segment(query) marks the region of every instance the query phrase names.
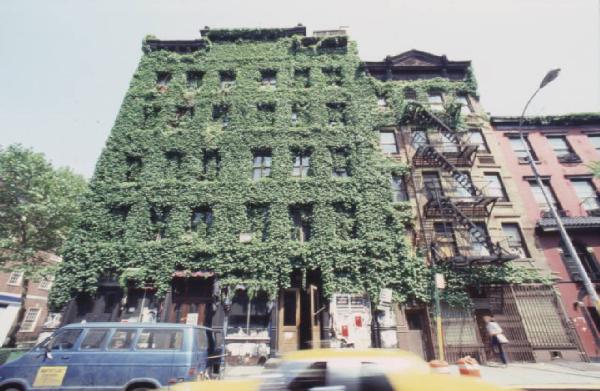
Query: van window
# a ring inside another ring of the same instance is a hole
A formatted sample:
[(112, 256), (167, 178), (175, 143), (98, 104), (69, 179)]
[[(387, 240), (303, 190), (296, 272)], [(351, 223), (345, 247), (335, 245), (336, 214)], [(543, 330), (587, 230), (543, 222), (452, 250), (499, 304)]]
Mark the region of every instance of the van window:
[(87, 333), (81, 344), (80, 348), (84, 350), (95, 349), (100, 349), (104, 342), (108, 334), (109, 329), (90, 329)]
[(67, 329), (61, 331), (53, 338), (49, 342), (52, 350), (69, 350), (73, 348), (78, 338), (82, 332), (82, 329)]
[(138, 340), (136, 348), (139, 349), (180, 349), (182, 345), (183, 334), (181, 330), (169, 329), (143, 329)]
[(109, 349), (115, 350), (130, 349), (134, 338), (136, 333), (136, 329), (117, 329), (113, 335), (110, 341), (109, 345)]
[(210, 333), (210, 331), (205, 329), (200, 329), (196, 331), (197, 337), (197, 346), (198, 350), (207, 350), (208, 346), (207, 333)]

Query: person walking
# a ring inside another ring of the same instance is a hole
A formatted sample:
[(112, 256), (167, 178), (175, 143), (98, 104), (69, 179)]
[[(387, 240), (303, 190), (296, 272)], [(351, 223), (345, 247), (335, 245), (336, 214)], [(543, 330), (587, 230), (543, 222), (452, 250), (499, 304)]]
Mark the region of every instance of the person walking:
[(508, 340), (504, 334), (502, 329), (498, 323), (494, 319), (493, 315), (483, 317), (486, 324), (486, 330), (490, 339), (491, 347), (492, 351), (498, 350), (499, 355), (504, 367), (506, 367), (508, 362), (506, 355), (503, 348), (503, 344), (508, 343)]

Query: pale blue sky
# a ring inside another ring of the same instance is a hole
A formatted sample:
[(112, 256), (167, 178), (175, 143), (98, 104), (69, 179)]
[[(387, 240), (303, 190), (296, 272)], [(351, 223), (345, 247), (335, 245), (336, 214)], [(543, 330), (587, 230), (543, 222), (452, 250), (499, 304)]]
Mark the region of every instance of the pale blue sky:
[(377, 0), (363, 1), (341, 0), (219, 0), (111, 0), (97, 1), (75, 0), (0, 0), (0, 146), (18, 142), (45, 153), (57, 166), (70, 166), (77, 172), (90, 177), (110, 130), (141, 54), (141, 41), (147, 33), (163, 39), (192, 39), (199, 36), (198, 30), (206, 25), (213, 27), (287, 27), (302, 22), (310, 31), (348, 26), (352, 39), (358, 41), (361, 57), (366, 60), (378, 60), (413, 48), (447, 56), (455, 60), (473, 60), (483, 105), (494, 115), (516, 115), (548, 69), (558, 67), (563, 69), (561, 77), (541, 93), (531, 107), (531, 114), (549, 114), (584, 111), (600, 111), (600, 13), (598, 0)]

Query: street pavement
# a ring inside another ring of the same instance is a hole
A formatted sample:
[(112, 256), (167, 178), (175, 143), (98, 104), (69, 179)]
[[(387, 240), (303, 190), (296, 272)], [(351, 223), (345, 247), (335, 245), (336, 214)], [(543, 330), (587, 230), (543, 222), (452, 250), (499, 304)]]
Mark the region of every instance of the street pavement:
[[(586, 363), (562, 361), (555, 361), (551, 363), (513, 363), (505, 367), (496, 366), (492, 364), (488, 366), (480, 366), (481, 378), (485, 381), (505, 387), (518, 388), (529, 390), (550, 390), (554, 389), (569, 390), (600, 390), (600, 363)], [(258, 376), (262, 373), (262, 367), (258, 366), (237, 367), (227, 367), (225, 377), (231, 379)], [(450, 367), (451, 376), (460, 376), (456, 364)]]

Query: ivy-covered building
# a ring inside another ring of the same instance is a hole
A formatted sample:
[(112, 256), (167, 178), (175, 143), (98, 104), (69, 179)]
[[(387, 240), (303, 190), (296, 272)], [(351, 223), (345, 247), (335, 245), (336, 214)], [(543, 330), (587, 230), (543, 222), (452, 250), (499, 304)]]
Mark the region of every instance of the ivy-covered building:
[[(492, 240), (484, 229), (497, 196), (486, 196), (461, 174), (471, 166), (446, 162), (448, 157), (473, 163), (479, 148), (466, 141), (465, 117), (460, 115), (460, 103), (475, 104), (477, 93), (469, 62), (455, 62), (415, 50), (377, 62), (361, 62), (355, 45), (344, 33), (307, 35), (303, 25), (289, 29), (203, 30), (200, 40), (162, 41), (149, 36), (143, 43), (143, 54), (91, 182), (82, 217), (63, 250), (64, 260), (49, 299), (55, 308), (64, 308), (64, 322), (105, 320), (183, 322), (225, 328), (230, 362), (255, 362), (276, 351), (345, 344), (403, 347), (430, 357), (434, 354), (433, 332), (429, 326), (433, 276), (429, 265), (436, 260), (448, 279), (444, 294), (447, 342), (464, 322), (471, 341), (455, 340), (456, 354), (471, 351), (486, 359), (472, 304), (493, 303), (498, 297), (482, 292), (491, 284), (506, 284), (488, 290), (508, 292), (506, 283), (539, 282), (533, 270), (510, 263), (520, 257)], [(448, 235), (448, 212), (457, 211), (439, 191), (423, 191), (427, 165), (457, 181), (471, 198), (457, 210), (477, 209), (479, 223), (459, 221), (486, 251), (467, 257), (434, 257), (444, 250), (430, 245), (444, 242), (430, 234)], [(430, 150), (428, 134), (435, 133), (441, 144)], [(474, 117), (482, 127), (486, 118), (480, 110)], [(456, 310), (458, 305), (471, 305), (470, 310)], [(554, 313), (562, 332), (561, 316)]]

